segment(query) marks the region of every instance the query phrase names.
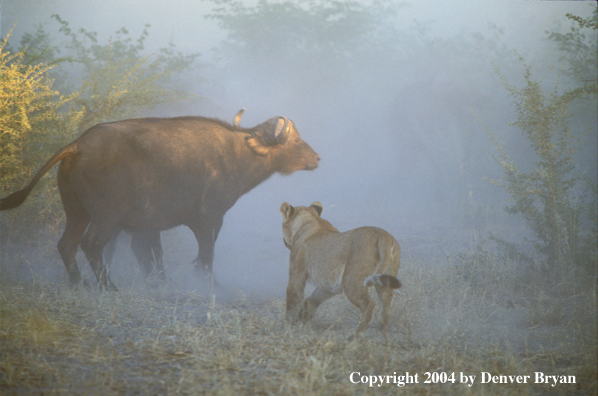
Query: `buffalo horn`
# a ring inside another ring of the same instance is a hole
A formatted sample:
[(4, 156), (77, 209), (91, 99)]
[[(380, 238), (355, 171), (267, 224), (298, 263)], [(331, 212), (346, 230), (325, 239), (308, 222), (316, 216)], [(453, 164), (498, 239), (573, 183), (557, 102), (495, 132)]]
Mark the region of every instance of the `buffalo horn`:
[(290, 124), (289, 120), (285, 117), (279, 117), (275, 129), (274, 136), (278, 144), (284, 145), (288, 141), (290, 134)]

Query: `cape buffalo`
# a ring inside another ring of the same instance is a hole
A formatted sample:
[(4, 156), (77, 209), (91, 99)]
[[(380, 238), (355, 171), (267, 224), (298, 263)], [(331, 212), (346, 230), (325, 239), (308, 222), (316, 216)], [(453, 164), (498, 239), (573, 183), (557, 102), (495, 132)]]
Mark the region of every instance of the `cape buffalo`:
[(139, 247), (136, 257), (149, 257), (160, 246), (159, 231), (182, 225), (188, 226), (195, 235), (199, 249), (196, 267), (199, 272), (212, 277), (214, 246), (226, 212), (243, 195), (275, 173), (290, 174), (298, 170), (312, 170), (318, 166), (319, 156), (300, 137), (292, 121), (284, 117), (274, 117), (252, 128), (243, 128), (215, 119), (200, 117), (130, 119), (97, 125), (89, 129), (73, 142), (57, 151), (38, 171), (26, 187), (0, 200), (0, 210), (14, 208), (22, 203), (42, 176), (60, 160), (57, 182), (66, 216), (66, 228), (57, 246), (72, 284), (80, 283), (81, 277), (75, 259), (76, 250), (80, 244), (100, 285), (106, 290), (116, 290), (106, 271), (102, 259), (102, 250), (111, 237), (121, 230), (131, 232)]
[[(157, 275), (158, 279), (165, 280), (165, 273), (163, 265), (163, 253), (160, 236), (160, 231), (148, 230), (144, 230), (131, 233), (131, 242), (130, 246), (136, 258), (138, 263), (146, 278), (148, 278), (153, 271)], [(104, 249), (104, 263), (109, 269), (116, 250), (117, 242), (119, 236), (122, 232), (116, 232), (111, 238)], [(233, 118), (233, 126), (239, 126), (242, 116), (246, 109), (242, 107)]]

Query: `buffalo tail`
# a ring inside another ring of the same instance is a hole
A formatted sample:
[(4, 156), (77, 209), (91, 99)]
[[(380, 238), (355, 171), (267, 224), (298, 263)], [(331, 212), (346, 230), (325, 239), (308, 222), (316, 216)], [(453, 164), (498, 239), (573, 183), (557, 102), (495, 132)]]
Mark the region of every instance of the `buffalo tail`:
[(0, 200), (0, 211), (2, 211), (20, 206), (25, 200), (33, 188), (45, 173), (50, 169), (58, 162), (64, 158), (75, 153), (77, 151), (77, 147), (75, 143), (71, 143), (58, 151), (40, 168), (26, 187), (5, 197)]

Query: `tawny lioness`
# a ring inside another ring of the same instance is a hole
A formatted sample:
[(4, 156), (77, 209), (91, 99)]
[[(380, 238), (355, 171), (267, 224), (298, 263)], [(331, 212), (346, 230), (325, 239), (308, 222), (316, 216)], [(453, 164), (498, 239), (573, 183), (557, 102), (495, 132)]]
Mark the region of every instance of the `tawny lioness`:
[[(284, 243), (290, 250), (289, 282), (286, 296), (287, 318), (294, 320), (308, 321), (312, 319), (319, 305), (334, 295), (344, 292), (348, 298), (361, 312), (361, 319), (356, 329), (356, 334), (367, 329), (372, 319), (375, 303), (370, 296), (368, 287), (374, 286), (382, 305), (381, 321), (384, 329), (388, 326), (390, 307), (394, 289), (399, 288), (402, 283), (397, 279), (400, 257), (400, 245), (388, 232), (376, 227), (363, 227), (341, 233), (327, 221), (320, 217), (323, 208), (321, 203), (315, 202), (308, 207), (294, 207), (285, 202), (280, 207), (283, 218)], [(304, 302), (304, 290), (307, 281), (317, 287)]]

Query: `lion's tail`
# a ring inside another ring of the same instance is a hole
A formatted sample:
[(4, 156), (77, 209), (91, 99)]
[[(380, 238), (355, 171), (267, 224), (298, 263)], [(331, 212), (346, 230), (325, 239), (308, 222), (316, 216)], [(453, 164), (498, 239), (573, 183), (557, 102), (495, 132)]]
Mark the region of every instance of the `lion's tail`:
[(372, 275), (366, 278), (364, 282), (364, 287), (370, 287), (376, 285), (376, 284), (394, 289), (400, 288), (402, 285), (399, 279), (393, 276), (384, 274), (375, 274), (377, 275)]
[(378, 249), (380, 256), (380, 261), (378, 266), (377, 273), (366, 278), (364, 282), (364, 287), (370, 287), (376, 285), (376, 284), (394, 289), (401, 288), (401, 281), (395, 276), (390, 274), (396, 274), (398, 270), (400, 261), (400, 246), (392, 236), (388, 235), (388, 238), (378, 238)]

